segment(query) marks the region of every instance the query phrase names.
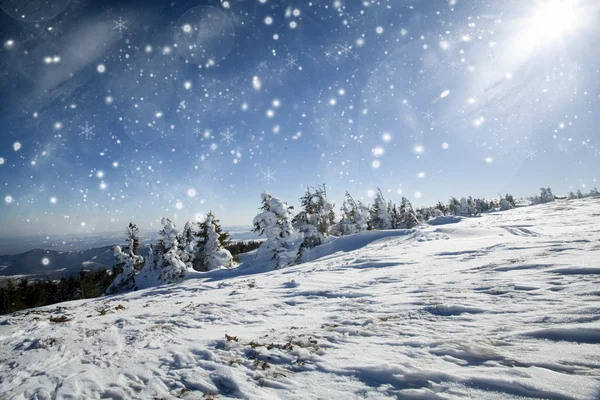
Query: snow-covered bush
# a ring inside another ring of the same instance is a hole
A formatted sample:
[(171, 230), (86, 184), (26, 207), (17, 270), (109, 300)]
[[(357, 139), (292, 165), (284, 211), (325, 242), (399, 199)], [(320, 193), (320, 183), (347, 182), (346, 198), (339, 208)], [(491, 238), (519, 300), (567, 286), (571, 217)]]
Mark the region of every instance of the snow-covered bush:
[(194, 259), (194, 269), (201, 271), (209, 271), (221, 268), (231, 268), (233, 265), (233, 258), (231, 254), (223, 245), (226, 245), (228, 234), (221, 231), (219, 223), (215, 218), (211, 211), (199, 225), (199, 230), (197, 234), (196, 252)]
[(392, 228), (392, 211), (386, 203), (382, 193), (380, 189), (378, 189), (374, 202), (370, 209), (370, 218), (369, 223), (371, 228), (379, 230), (390, 229)]
[(256, 216), (253, 221), (254, 229), (253, 231), (266, 236), (266, 240), (262, 243), (257, 252), (257, 257), (263, 257), (276, 260), (276, 267), (281, 268), (293, 264), (296, 260), (300, 244), (302, 243), (302, 236), (295, 232), (292, 223), (291, 208), (286, 203), (266, 192), (261, 193), (262, 204), (261, 213)]
[(126, 252), (119, 246), (115, 246), (114, 253), (116, 260), (116, 268), (121, 270), (121, 272), (114, 280), (111, 285), (107, 288), (106, 293), (109, 294), (114, 294), (127, 291), (136, 290), (137, 288), (135, 281), (135, 275), (136, 271), (135, 266), (141, 264), (142, 257), (132, 254), (134, 253), (130, 250)]

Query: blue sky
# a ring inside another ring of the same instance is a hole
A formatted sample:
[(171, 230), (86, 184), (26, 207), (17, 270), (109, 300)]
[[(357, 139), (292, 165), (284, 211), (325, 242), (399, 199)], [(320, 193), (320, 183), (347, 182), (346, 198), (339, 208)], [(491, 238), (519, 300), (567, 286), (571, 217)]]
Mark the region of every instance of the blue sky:
[(11, 1), (2, 0), (0, 20), (0, 222), (3, 236), (120, 231), (132, 219), (144, 229), (157, 229), (160, 216), (168, 216), (181, 223), (213, 210), (225, 225), (249, 225), (260, 204), (260, 192), (266, 190), (294, 205), (306, 186), (326, 183), (331, 198), (340, 204), (345, 190), (367, 202), (377, 186), (394, 201), (404, 195), (417, 205), (427, 205), (456, 196), (488, 197), (507, 192), (520, 196), (535, 194), (540, 186), (551, 186), (557, 194), (598, 186), (599, 149), (600, 61), (597, 55), (599, 6), (591, 1), (500, 1), (278, 1), (274, 0), (149, 2), (33, 1), (31, 10), (16, 10)]

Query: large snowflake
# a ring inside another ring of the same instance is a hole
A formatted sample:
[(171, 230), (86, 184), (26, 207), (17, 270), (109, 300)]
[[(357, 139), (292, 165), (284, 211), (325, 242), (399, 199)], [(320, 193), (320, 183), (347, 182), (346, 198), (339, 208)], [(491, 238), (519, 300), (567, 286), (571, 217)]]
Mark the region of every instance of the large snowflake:
[(202, 134), (202, 130), (201, 130), (200, 126), (196, 125), (193, 129), (192, 131), (193, 135), (198, 136), (200, 136)]
[(291, 69), (298, 67), (298, 59), (295, 55), (291, 54), (288, 54), (286, 58), (286, 66)]
[(117, 18), (119, 19), (113, 21), (115, 25), (114, 28), (114, 30), (118, 30), (121, 34), (123, 32), (121, 31), (128, 29), (127, 25), (126, 25), (128, 21), (127, 20), (123, 20), (122, 17)]
[(80, 135), (85, 137), (86, 140), (88, 140), (96, 134), (92, 130), (96, 127), (93, 125), (89, 125), (88, 121), (85, 121), (85, 123), (82, 127), (80, 124), (79, 128), (81, 129)]
[(262, 176), (262, 180), (267, 182), (267, 184), (269, 184), (273, 181), (275, 180), (274, 174), (275, 176), (275, 171), (271, 171), (270, 168), (267, 168), (267, 170), (261, 172)]
[(232, 132), (229, 128), (219, 134), (222, 138), (221, 141), (227, 143), (225, 144), (230, 145), (235, 142), (235, 132)]

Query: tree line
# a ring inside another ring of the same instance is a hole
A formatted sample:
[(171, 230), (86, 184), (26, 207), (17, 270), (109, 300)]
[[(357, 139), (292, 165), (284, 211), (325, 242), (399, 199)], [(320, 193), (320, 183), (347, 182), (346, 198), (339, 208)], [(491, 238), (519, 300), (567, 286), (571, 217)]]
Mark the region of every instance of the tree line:
[[(114, 246), (115, 265), (111, 270), (81, 271), (79, 276), (64, 277), (57, 281), (33, 281), (25, 279), (17, 282), (9, 280), (5, 288), (0, 289), (0, 312), (4, 313), (71, 300), (96, 297), (106, 294), (114, 294), (137, 289), (137, 281), (147, 279), (157, 283), (170, 283), (182, 280), (190, 271), (204, 272), (222, 268), (233, 268), (239, 261), (236, 255), (256, 250), (256, 259), (274, 263), (276, 269), (304, 262), (311, 249), (326, 242), (332, 238), (354, 234), (369, 230), (400, 229), (411, 229), (430, 219), (450, 215), (470, 217), (497, 210), (508, 210), (517, 206), (514, 196), (507, 194), (496, 199), (487, 199), (464, 197), (459, 200), (453, 197), (446, 203), (439, 202), (434, 206), (414, 209), (409, 200), (403, 196), (398, 203), (386, 200), (381, 190), (376, 191), (372, 204), (368, 205), (356, 200), (347, 192), (340, 208), (339, 220), (335, 212), (335, 205), (328, 200), (325, 184), (307, 188), (300, 200), (301, 211), (294, 215), (292, 206), (267, 192), (262, 192), (260, 212), (253, 220), (253, 231), (265, 237), (265, 241), (231, 242), (229, 233), (223, 230), (211, 211), (202, 221), (187, 222), (181, 230), (168, 218), (162, 218), (158, 242), (150, 245), (147, 257), (140, 255), (139, 228), (131, 222), (125, 232), (125, 246)], [(531, 204), (540, 204), (554, 201), (555, 197), (550, 188), (540, 188), (540, 194), (529, 199)], [(571, 193), (568, 198), (599, 197), (598, 191), (594, 188), (589, 194)]]

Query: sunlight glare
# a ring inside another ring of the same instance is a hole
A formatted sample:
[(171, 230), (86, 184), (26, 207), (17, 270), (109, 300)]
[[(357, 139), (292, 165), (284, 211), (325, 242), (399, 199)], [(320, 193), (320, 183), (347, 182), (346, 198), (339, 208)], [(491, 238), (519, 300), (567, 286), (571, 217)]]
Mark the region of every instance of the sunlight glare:
[(562, 0), (548, 0), (539, 4), (532, 18), (532, 32), (540, 41), (553, 41), (561, 39), (566, 35), (572, 32), (576, 24), (575, 9), (575, 2)]

